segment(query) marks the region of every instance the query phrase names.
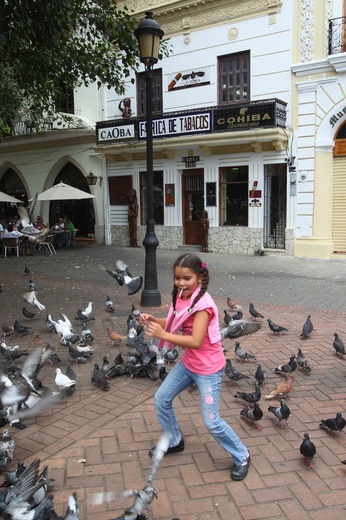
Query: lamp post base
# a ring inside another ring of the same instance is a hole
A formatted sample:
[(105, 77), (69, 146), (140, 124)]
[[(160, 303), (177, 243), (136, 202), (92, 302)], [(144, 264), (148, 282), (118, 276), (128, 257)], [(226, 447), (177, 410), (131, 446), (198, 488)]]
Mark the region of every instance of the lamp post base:
[(141, 306), (146, 307), (156, 307), (161, 306), (161, 295), (158, 289), (157, 271), (156, 252), (159, 242), (155, 232), (153, 220), (149, 220), (147, 224), (147, 232), (142, 244), (145, 248), (145, 266), (144, 289), (141, 296)]

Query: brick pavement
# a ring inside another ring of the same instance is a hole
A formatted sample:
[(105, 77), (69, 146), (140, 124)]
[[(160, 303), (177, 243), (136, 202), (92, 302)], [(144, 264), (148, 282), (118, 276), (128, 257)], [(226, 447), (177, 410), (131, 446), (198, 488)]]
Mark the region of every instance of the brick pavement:
[[(246, 317), (250, 296), (258, 310), (275, 322), (288, 328), (290, 332), (275, 337), (265, 323), (260, 331), (242, 340), (242, 347), (255, 354), (269, 376), (263, 394), (274, 388), (281, 378), (272, 371), (301, 346), (313, 368), (311, 375), (296, 371), (293, 391), (288, 402), (291, 409), (290, 426), (282, 429), (266, 408), (274, 402), (262, 399), (260, 404), (265, 414), (259, 431), (239, 415), (243, 405), (232, 396), (238, 390), (250, 391), (253, 382), (243, 381), (229, 388), (226, 377), (222, 387), (220, 406), (223, 418), (228, 421), (251, 451), (252, 463), (248, 477), (242, 482), (231, 482), (229, 475), (232, 462), (206, 432), (201, 420), (197, 393), (186, 391), (176, 400), (176, 412), (186, 443), (185, 452), (164, 458), (155, 483), (159, 491), (159, 499), (152, 504), (149, 517), (158, 520), (171, 520), (174, 516), (181, 520), (258, 519), (299, 519), (326, 520), (343, 515), (346, 507), (345, 484), (346, 468), (339, 461), (346, 458), (345, 436), (339, 434), (331, 435), (319, 428), (320, 419), (334, 416), (340, 410), (346, 417), (345, 360), (337, 357), (332, 346), (333, 333), (337, 331), (346, 339), (345, 312), (284, 303), (279, 296), (273, 301), (265, 296), (253, 298), (253, 288), (236, 287), (237, 275), (231, 285), (218, 283), (212, 293), (218, 305), (221, 323), (227, 291), (243, 293), (239, 301)], [(43, 256), (0, 259), (2, 293), (1, 320), (11, 322), (15, 316), (24, 325), (29, 321), (21, 315), (22, 300), (20, 295), (27, 290), (27, 278), (22, 273), (25, 264), (30, 266), (40, 299), (54, 318), (62, 311), (80, 328), (73, 318), (77, 309), (93, 300), (95, 321), (90, 326), (95, 335), (93, 361), (85, 365), (74, 366), (78, 383), (77, 391), (60, 405), (27, 422), (28, 428), (22, 431), (9, 428), (16, 442), (15, 459), (7, 468), (13, 468), (20, 458), (30, 463), (36, 456), (49, 466), (56, 510), (60, 515), (64, 512), (69, 494), (77, 490), (81, 519), (105, 520), (117, 517), (131, 504), (131, 498), (113, 501), (102, 506), (90, 506), (87, 496), (92, 492), (142, 488), (151, 462), (147, 452), (160, 436), (160, 428), (154, 411), (152, 398), (159, 383), (146, 378), (119, 378), (112, 380), (110, 390), (105, 392), (90, 384), (93, 362), (101, 363), (103, 355), (115, 356), (119, 349), (110, 345), (106, 330), (109, 326), (122, 333), (126, 330), (126, 312), (133, 302), (140, 309), (140, 296), (127, 297), (123, 289), (95, 267), (100, 263), (107, 264), (114, 256), (114, 249), (87, 247), (71, 252), (60, 252), (54, 257)], [(31, 321), (32, 333), (22, 338), (12, 337), (9, 344), (20, 343), (22, 347), (32, 349), (34, 332), (39, 332), (43, 342), (49, 341), (58, 351), (63, 369), (68, 358), (67, 349), (59, 345), (57, 337), (46, 331), (43, 316)], [(298, 450), (304, 432), (308, 432), (317, 449), (314, 470), (306, 466)], [(323, 262), (324, 277), (319, 268), (301, 276), (300, 284), (305, 291), (323, 281), (330, 270)], [(315, 299), (320, 301), (324, 291), (327, 302), (333, 300), (326, 294), (336, 289), (335, 277), (343, 282), (342, 266), (338, 265)], [(306, 316), (310, 311), (315, 329), (310, 339), (301, 340), (299, 335)], [(55, 368), (46, 366), (42, 371), (42, 382), (54, 390)], [(165, 315), (169, 301), (170, 279), (162, 291), (163, 305), (152, 312)], [(117, 317), (106, 312), (104, 302), (109, 293), (119, 309)], [(254, 374), (256, 363), (247, 363), (239, 367), (245, 374)], [(233, 359), (234, 341), (227, 340), (224, 345), (228, 350), (226, 355)], [(272, 269), (272, 279), (280, 277), (280, 268)], [(256, 285), (255, 294), (261, 294), (254, 277), (250, 285)], [(121, 250), (115, 254), (134, 254), (129, 250)], [(219, 263), (210, 254), (208, 264)], [(132, 264), (140, 266), (136, 256), (132, 256)], [(167, 258), (174, 259), (177, 255), (173, 252)], [(169, 260), (163, 269), (169, 272)], [(219, 264), (220, 273), (224, 266)]]

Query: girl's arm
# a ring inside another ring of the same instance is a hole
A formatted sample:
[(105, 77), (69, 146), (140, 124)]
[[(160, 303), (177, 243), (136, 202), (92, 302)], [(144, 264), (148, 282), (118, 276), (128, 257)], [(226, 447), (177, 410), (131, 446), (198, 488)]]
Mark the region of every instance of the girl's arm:
[(157, 322), (159, 321), (154, 322), (150, 320), (147, 323), (146, 333), (149, 337), (153, 337), (171, 342), (172, 343), (183, 348), (199, 349), (202, 344), (204, 338), (207, 331), (209, 319), (209, 313), (204, 310), (194, 313), (194, 320), (191, 335), (187, 335), (173, 334), (164, 330), (162, 326)]

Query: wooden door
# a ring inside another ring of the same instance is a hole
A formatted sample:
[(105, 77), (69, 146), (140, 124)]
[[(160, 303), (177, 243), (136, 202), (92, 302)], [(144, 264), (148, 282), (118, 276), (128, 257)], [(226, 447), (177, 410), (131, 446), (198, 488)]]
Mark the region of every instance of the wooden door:
[(183, 207), (184, 244), (189, 245), (202, 245), (202, 224), (195, 212), (204, 210), (204, 174), (203, 169), (190, 170), (192, 169), (183, 171), (183, 180), (182, 185), (183, 193), (182, 192)]

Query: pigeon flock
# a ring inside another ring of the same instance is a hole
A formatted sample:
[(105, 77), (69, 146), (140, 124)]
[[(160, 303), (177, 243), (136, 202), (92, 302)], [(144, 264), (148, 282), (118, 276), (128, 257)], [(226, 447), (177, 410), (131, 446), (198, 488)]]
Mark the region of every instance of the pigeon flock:
[[(265, 400), (278, 399), (281, 405), (270, 406), (266, 409), (278, 419), (278, 425), (282, 428), (289, 426), (288, 419), (292, 412), (286, 401), (290, 398), (290, 394), (293, 389), (295, 377), (299, 377), (298, 372), (304, 377), (312, 372), (312, 367), (301, 347), (298, 347), (297, 353), (292, 355), (281, 364), (272, 368), (274, 374), (280, 375), (281, 380), (277, 380), (273, 390), (266, 392)], [(257, 364), (256, 372), (251, 376), (255, 379), (252, 391), (238, 391), (234, 394), (235, 398), (243, 401), (248, 406), (240, 411), (240, 415), (247, 418), (251, 425), (256, 426), (259, 431), (263, 429), (257, 423), (266, 416), (260, 406), (262, 395), (261, 390), (264, 386), (267, 379), (267, 371), (262, 369), (261, 364)], [(330, 433), (337, 433), (346, 435), (345, 429), (346, 421), (341, 412), (337, 412), (335, 417), (321, 420), (319, 426)], [(308, 433), (304, 433), (299, 449), (309, 467), (314, 468), (312, 460), (315, 456), (317, 450)], [(233, 365), (231, 359), (226, 358), (224, 374), (229, 380), (228, 385), (251, 379), (249, 374), (237, 371)], [(265, 319), (263, 315), (255, 309), (254, 304), (249, 303), (249, 314), (257, 325), (257, 329), (248, 325), (239, 333), (238, 338), (257, 332), (261, 327), (260, 319)], [(258, 361), (255, 355), (241, 347), (240, 342), (236, 341), (234, 347), (235, 359), (245, 365), (249, 363)], [(313, 333), (314, 329), (310, 313), (301, 327), (300, 339), (306, 340)], [(344, 344), (338, 333), (334, 333), (333, 347), (337, 356), (343, 358), (346, 354)], [(221, 330), (222, 339), (233, 338), (222, 331), (229, 330), (236, 318), (231, 318), (228, 310), (224, 310), (224, 326)], [(274, 323), (271, 319), (267, 318), (268, 325), (274, 336), (284, 334), (289, 335), (289, 330), (281, 325)], [(232, 301), (232, 308), (235, 309), (236, 302), (228, 297), (227, 304)], [(242, 315), (239, 321), (244, 324), (249, 322)], [(224, 349), (226, 356), (228, 349)]]
[[(40, 471), (41, 460), (30, 462), (16, 458), (16, 432), (30, 427), (43, 412), (60, 410), (69, 398), (79, 394), (81, 374), (88, 375), (91, 386), (105, 395), (120, 376), (131, 378), (147, 377), (157, 385), (165, 379), (172, 364), (179, 358), (178, 349), (158, 349), (156, 340), (145, 337), (145, 328), (139, 324), (140, 311), (132, 303), (123, 330), (113, 328), (112, 318), (116, 316), (119, 304), (111, 294), (104, 295), (105, 337), (108, 341), (109, 355), (100, 354), (94, 324), (98, 318), (93, 315), (93, 301), (79, 302), (74, 313), (69, 316), (60, 310), (50, 312), (49, 303), (41, 303), (41, 294), (33, 274), (26, 268), (24, 273), (29, 281), (21, 298), (26, 304), (18, 304), (20, 311), (13, 321), (2, 324), (0, 380), (0, 427), (0, 466), (3, 482), (0, 488), (0, 515), (9, 520), (33, 519), (42, 520), (53, 518), (75, 520), (80, 518), (76, 491), (70, 494), (65, 515), (59, 516), (54, 510), (54, 478), (48, 477), (48, 465)], [(220, 330), (225, 357), (224, 376), (228, 386), (238, 386), (237, 391), (228, 394), (241, 404), (240, 414), (244, 428), (254, 427), (261, 433), (265, 420), (285, 431), (291, 427), (289, 420), (294, 416), (295, 383), (307, 380), (314, 370), (313, 362), (307, 357), (309, 337), (314, 333), (311, 314), (301, 320), (298, 333), (291, 333), (284, 323), (278, 325), (255, 309), (253, 302), (249, 304), (249, 318), (234, 300), (227, 298), (227, 309), (220, 313)], [(143, 489), (94, 494), (89, 501), (90, 507), (120, 498), (134, 497), (134, 501), (117, 520), (147, 520), (146, 510), (158, 495), (158, 490), (152, 484), (168, 443), (167, 435), (159, 440), (151, 469)], [(264, 319), (267, 323), (270, 340), (274, 342), (295, 334), (302, 345), (286, 359), (283, 355), (279, 363), (275, 362), (280, 353), (273, 359), (256, 347), (257, 334), (263, 334)], [(141, 289), (143, 281), (141, 276), (132, 276), (127, 265), (119, 259), (114, 270), (102, 268), (130, 297)], [(344, 435), (346, 423), (342, 410), (329, 417), (320, 417), (318, 427), (332, 435)], [(311, 433), (299, 433), (301, 444), (298, 449), (307, 465), (313, 469), (317, 452)], [(329, 353), (342, 360), (346, 357), (345, 347), (339, 333), (334, 333)], [(44, 382), (48, 371), (53, 374), (54, 387), (48, 387)], [(272, 400), (271, 406), (263, 406), (263, 400)], [(235, 353), (232, 360), (228, 353), (230, 349)], [(33, 331), (40, 326), (40, 334)]]

